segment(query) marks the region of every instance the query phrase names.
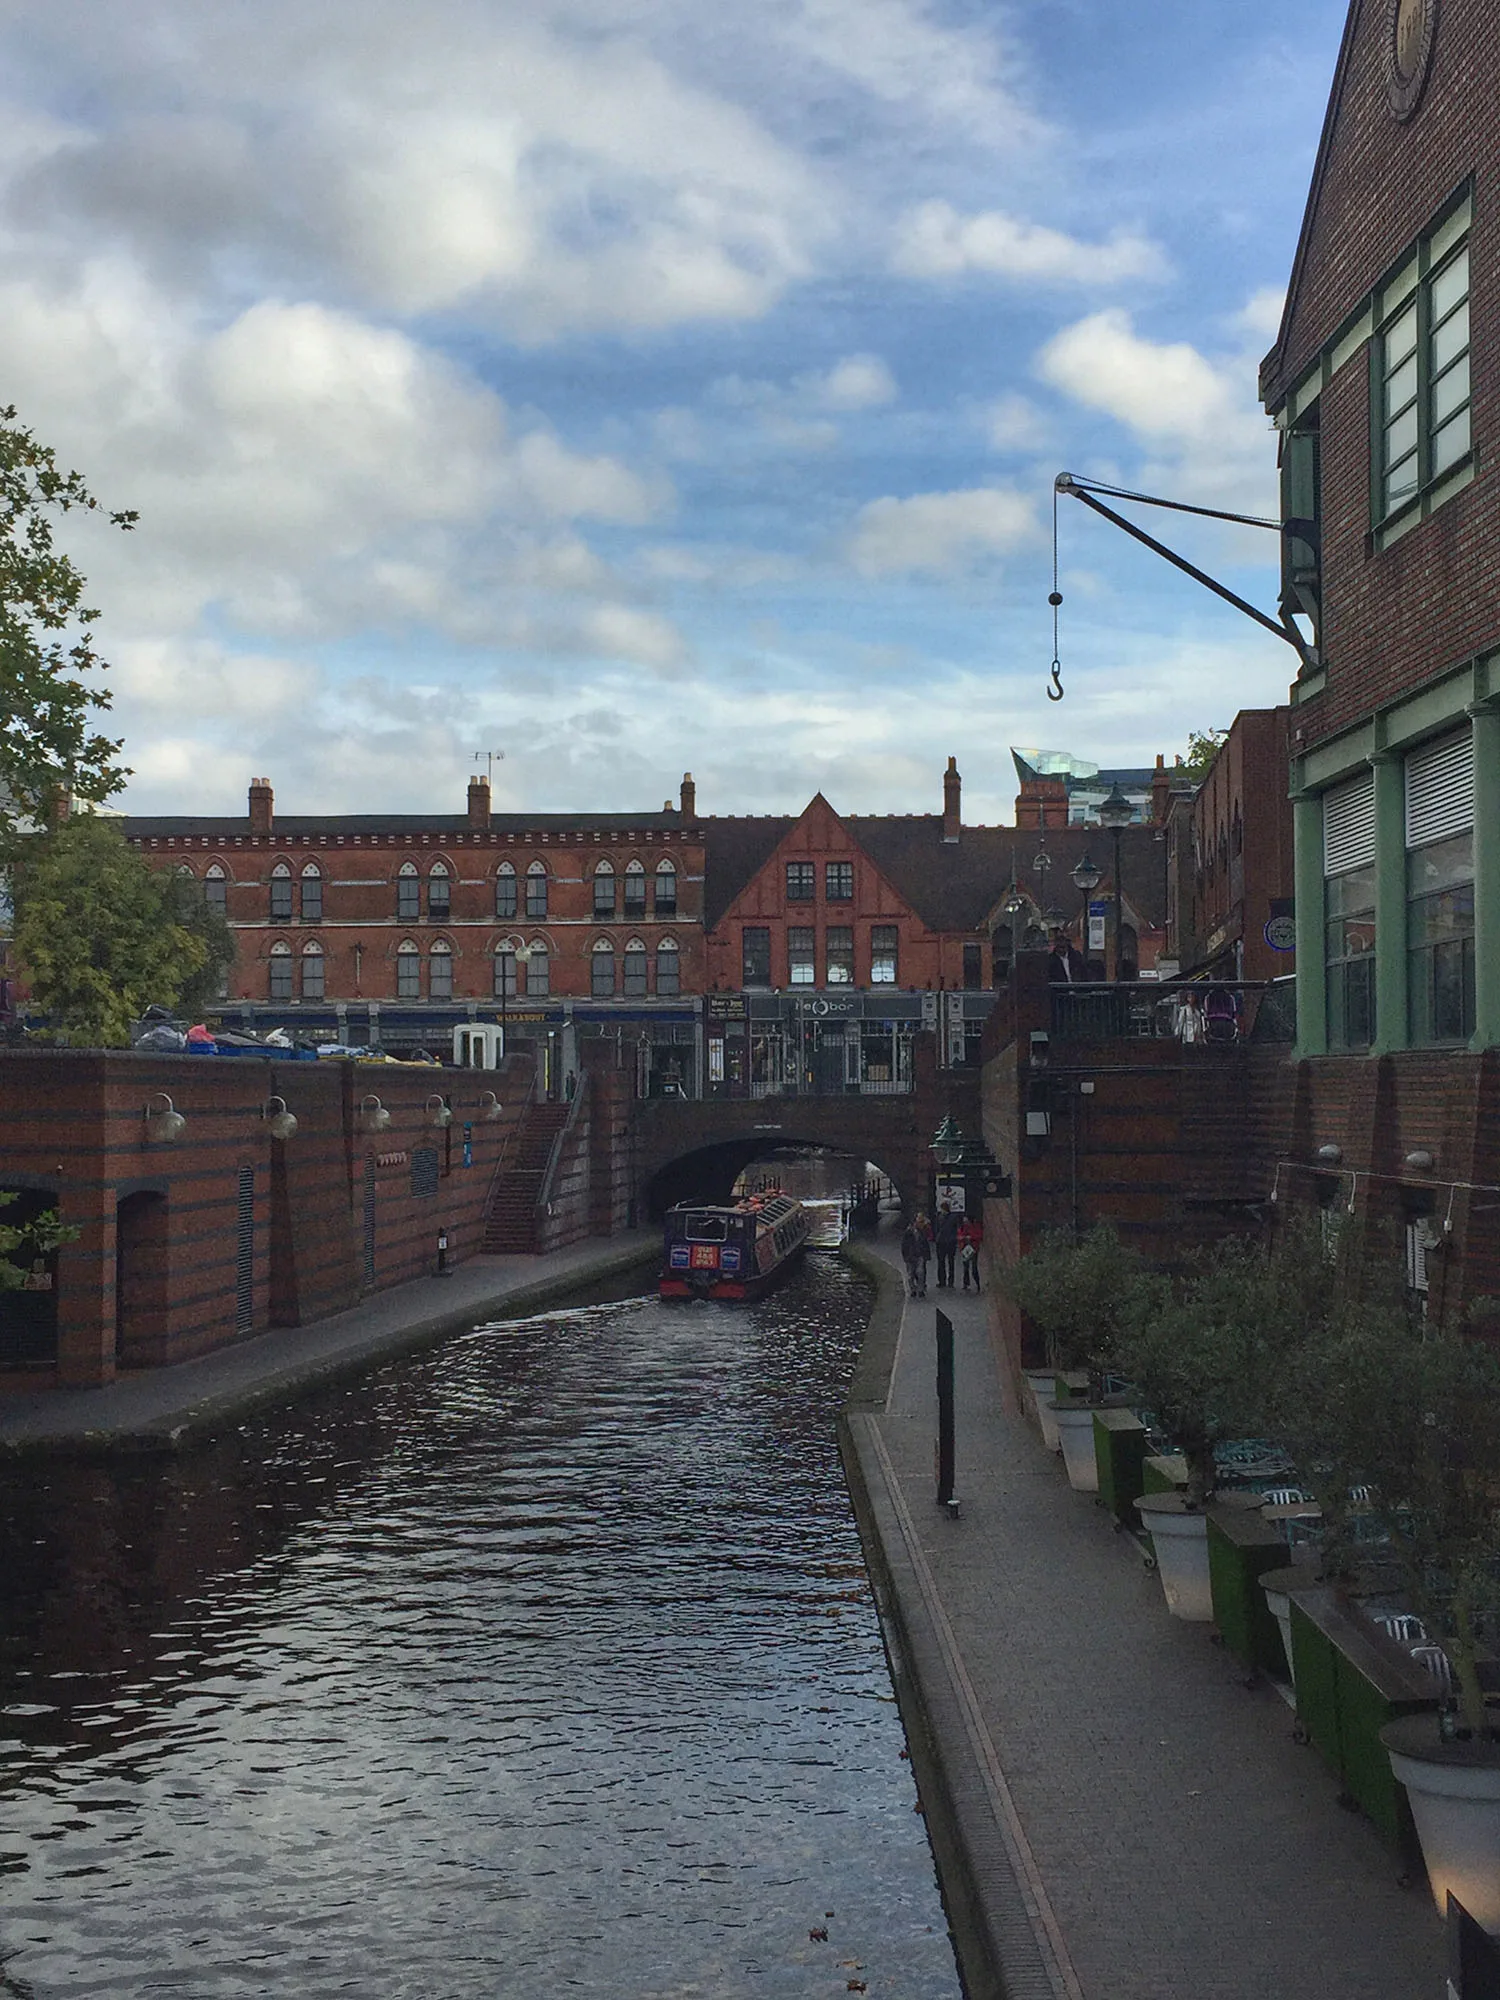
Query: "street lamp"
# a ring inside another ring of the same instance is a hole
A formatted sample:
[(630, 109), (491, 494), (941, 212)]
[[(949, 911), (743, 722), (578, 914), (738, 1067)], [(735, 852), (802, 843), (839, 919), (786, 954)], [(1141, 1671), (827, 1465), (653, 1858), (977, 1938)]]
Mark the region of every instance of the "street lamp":
[(1100, 822), (1112, 833), (1113, 843), (1114, 957), (1114, 978), (1118, 981), (1121, 975), (1122, 900), (1121, 887), (1121, 830), (1135, 818), (1133, 807), (1116, 782), (1098, 808)]
[(513, 943), (507, 942), (504, 954), (510, 957), (515, 968), (508, 977), (502, 969), (500, 984), (501, 1016), (501, 1055), (502, 1061), (508, 1054), (507, 1019), (507, 1006), (510, 982), (519, 978), (519, 969), (525, 968), (534, 952), (534, 947), (520, 941)]
[(951, 1112), (946, 1114), (928, 1146), (938, 1166), (951, 1167), (959, 1162), (963, 1154), (963, 1134)]
[(1082, 902), (1080, 947), (1086, 959), (1088, 954), (1088, 923), (1090, 898), (1101, 880), (1102, 872), (1086, 852), (1070, 872), (1070, 878), (1080, 893)]
[(1038, 878), (1038, 904), (1045, 912), (1047, 878), (1054, 859), (1047, 850), (1044, 837), (1031, 865)]

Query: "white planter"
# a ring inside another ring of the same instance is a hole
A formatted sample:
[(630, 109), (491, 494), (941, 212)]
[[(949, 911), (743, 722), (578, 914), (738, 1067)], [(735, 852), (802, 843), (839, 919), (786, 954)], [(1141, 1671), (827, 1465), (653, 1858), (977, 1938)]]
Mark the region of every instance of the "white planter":
[(1207, 1536), (1207, 1515), (1201, 1511), (1189, 1511), (1182, 1495), (1151, 1493), (1134, 1502), (1152, 1539), (1158, 1571), (1169, 1611), (1181, 1619), (1209, 1623), (1213, 1616)]
[(1025, 1370), (1025, 1378), (1046, 1448), (1055, 1453), (1061, 1450), (1057, 1427), (1051, 1406), (1056, 1390), (1056, 1374), (1054, 1370)]
[(1086, 1403), (1077, 1404), (1053, 1401), (1042, 1404), (1052, 1413), (1070, 1486), (1077, 1491), (1098, 1493), (1098, 1472), (1093, 1423), (1095, 1405)]
[(1278, 1625), (1285, 1655), (1288, 1675), (1294, 1694), (1296, 1685), (1291, 1633), (1290, 1598), (1287, 1592), (1262, 1583), (1267, 1605)]
[(1435, 1717), (1410, 1715), (1388, 1725), (1380, 1731), (1395, 1776), (1406, 1788), (1437, 1908), (1446, 1916), (1446, 1898), (1450, 1890), (1485, 1930), (1500, 1934), (1500, 1744), (1444, 1743), (1438, 1736)]

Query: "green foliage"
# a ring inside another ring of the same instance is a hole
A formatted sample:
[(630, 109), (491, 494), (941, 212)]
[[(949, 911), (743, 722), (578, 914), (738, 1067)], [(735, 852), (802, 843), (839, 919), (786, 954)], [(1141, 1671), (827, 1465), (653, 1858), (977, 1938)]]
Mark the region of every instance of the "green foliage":
[(1133, 1316), (1133, 1295), (1146, 1278), (1139, 1255), (1126, 1247), (1110, 1224), (1097, 1224), (1077, 1241), (1062, 1231), (1042, 1231), (1032, 1249), (1002, 1276), (1003, 1288), (1045, 1337), (1049, 1364), (1061, 1369), (1087, 1369), (1092, 1377), (1091, 1392), (1099, 1393), (1103, 1373), (1115, 1364), (1123, 1331)]
[(1195, 781), (1202, 780), (1228, 733), (1227, 729), (1211, 729), (1205, 732), (1189, 731), (1188, 748), (1180, 767), (1182, 773)]
[[(26, 1264), (47, 1256), (55, 1249), (76, 1239), (80, 1233), (79, 1228), (61, 1225), (54, 1210), (48, 1210), (35, 1218), (29, 1225), (17, 1226), (0, 1221), (0, 1291), (19, 1289), (26, 1279)], [(14, 1192), (0, 1192), (0, 1209), (10, 1206), (19, 1198)]]
[(175, 1004), (178, 1012), (196, 1020), (219, 1003), (225, 977), (235, 961), (236, 944), (233, 932), (223, 912), (207, 903), (200, 883), (189, 875), (169, 876), (172, 887), (172, 916), (181, 928), (204, 945), (205, 957), (199, 969), (188, 976), (179, 988)]
[(1258, 1244), (1230, 1238), (1196, 1257), (1185, 1271), (1174, 1277), (1155, 1276), (1134, 1289), (1134, 1314), (1120, 1341), (1118, 1361), (1143, 1401), (1181, 1449), (1188, 1463), (1188, 1501), (1201, 1505), (1215, 1490), (1214, 1446), (1220, 1441), (1264, 1431), (1279, 1407), (1280, 1384), (1291, 1359), (1317, 1334), (1333, 1285), (1333, 1273), (1314, 1234), (1290, 1232), (1270, 1255)]
[(179, 920), (180, 896), (174, 877), (151, 869), (109, 821), (80, 814), (24, 842), (15, 872), (16, 949), (35, 1001), (75, 1045), (116, 1047), (128, 1043), (131, 1024), (153, 1003), (171, 1006), (208, 960), (208, 943)]
[[(22, 822), (46, 823), (63, 791), (81, 802), (100, 803), (120, 789), (126, 775), (114, 761), (121, 745), (91, 730), (90, 713), (109, 707), (109, 693), (92, 678), (105, 668), (91, 645), (90, 630), (99, 613), (82, 605), (84, 579), (68, 557), (54, 548), (52, 515), (99, 507), (77, 472), (60, 472), (53, 452), (17, 423), (15, 407), (0, 408), (0, 852), (11, 848)], [(125, 530), (135, 525), (134, 513), (111, 513), (110, 520)]]

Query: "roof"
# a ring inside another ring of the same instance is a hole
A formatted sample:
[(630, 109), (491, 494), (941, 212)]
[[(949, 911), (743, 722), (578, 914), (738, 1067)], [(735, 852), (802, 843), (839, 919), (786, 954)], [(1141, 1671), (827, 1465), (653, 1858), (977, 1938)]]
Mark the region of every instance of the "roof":
[[(470, 831), (471, 823), (466, 814), (406, 814), (296, 815), (276, 813), (270, 838), (283, 837), (426, 833), (439, 836)], [(650, 813), (574, 813), (490, 814), (487, 830), (499, 833), (550, 832), (620, 832), (682, 830), (685, 824), (678, 810)], [(249, 817), (128, 816), (122, 821), (125, 834), (130, 839), (205, 837), (226, 839), (250, 837)]]

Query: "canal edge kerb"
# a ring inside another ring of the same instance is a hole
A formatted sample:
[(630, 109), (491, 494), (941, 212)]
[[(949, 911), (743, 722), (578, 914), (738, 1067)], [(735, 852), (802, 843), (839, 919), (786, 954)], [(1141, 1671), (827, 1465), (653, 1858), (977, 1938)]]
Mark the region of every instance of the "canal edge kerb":
[(846, 1243), (842, 1255), (875, 1286), (875, 1299), (846, 1402), (837, 1422), (839, 1446), (849, 1493), (864, 1552), (890, 1675), (902, 1722), (966, 2000), (1009, 2000), (985, 1913), (984, 1900), (964, 1837), (939, 1736), (916, 1665), (907, 1607), (922, 1615), (922, 1598), (911, 1576), (905, 1594), (898, 1586), (892, 1560), (904, 1572), (909, 1568), (899, 1532), (890, 1533), (888, 1548), (852, 1418), (882, 1412), (886, 1407), (905, 1301), (904, 1282), (890, 1264), (858, 1244)]

